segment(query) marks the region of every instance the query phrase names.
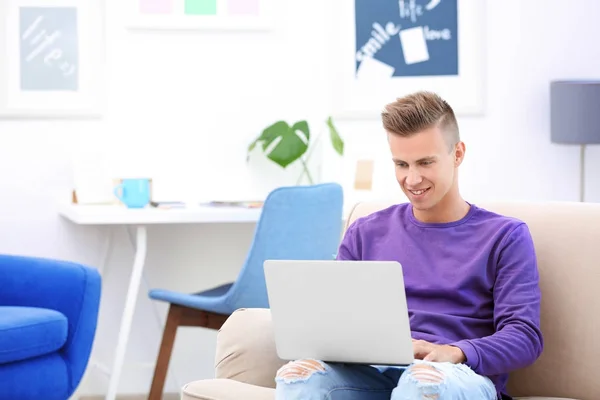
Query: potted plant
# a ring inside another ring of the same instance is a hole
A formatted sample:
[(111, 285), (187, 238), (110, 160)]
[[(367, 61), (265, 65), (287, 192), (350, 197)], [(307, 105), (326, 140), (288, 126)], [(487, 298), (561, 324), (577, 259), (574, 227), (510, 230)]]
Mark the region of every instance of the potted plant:
[[(291, 125), (284, 121), (280, 120), (266, 127), (258, 137), (249, 145), (247, 155), (247, 160), (249, 160), (250, 154), (259, 143), (268, 159), (269, 159), (284, 169), (298, 160), (302, 165), (302, 173), (298, 180), (299, 183), (305, 175), (310, 185), (315, 183), (308, 167), (308, 162), (316, 145), (319, 141), (321, 134), (312, 140), (309, 126), (306, 120), (298, 121)], [(344, 152), (344, 142), (340, 136), (333, 122), (332, 117), (328, 117), (326, 121), (326, 125), (332, 147), (341, 157)]]

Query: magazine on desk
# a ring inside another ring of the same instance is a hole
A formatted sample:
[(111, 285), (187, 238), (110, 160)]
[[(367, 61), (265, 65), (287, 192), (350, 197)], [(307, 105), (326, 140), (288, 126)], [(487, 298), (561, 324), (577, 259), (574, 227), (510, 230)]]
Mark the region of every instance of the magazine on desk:
[[(212, 202), (200, 203), (197, 205), (204, 207), (223, 207), (230, 208), (234, 207), (250, 209), (261, 208), (265, 202), (261, 201), (210, 201)], [(172, 201), (167, 201), (155, 202), (151, 202), (151, 206), (155, 208), (167, 209), (180, 208), (187, 208), (186, 202)]]

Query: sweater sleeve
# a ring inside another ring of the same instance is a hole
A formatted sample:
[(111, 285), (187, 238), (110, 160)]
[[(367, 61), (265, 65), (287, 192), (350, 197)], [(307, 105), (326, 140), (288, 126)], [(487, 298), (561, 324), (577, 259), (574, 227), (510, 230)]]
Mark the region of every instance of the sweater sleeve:
[(543, 348), (543, 339), (540, 327), (540, 305), (541, 297), (536, 257), (533, 243), (527, 224), (521, 223), (504, 238), (499, 248), (494, 287), (493, 286), (495, 334), (481, 338), (462, 340), (451, 344), (460, 348), (466, 356), (466, 364), (479, 374), (489, 376), (507, 373), (531, 365), (540, 355)]
[(338, 260), (360, 260), (359, 238), (358, 233), (358, 219), (348, 227), (340, 244), (336, 258)]

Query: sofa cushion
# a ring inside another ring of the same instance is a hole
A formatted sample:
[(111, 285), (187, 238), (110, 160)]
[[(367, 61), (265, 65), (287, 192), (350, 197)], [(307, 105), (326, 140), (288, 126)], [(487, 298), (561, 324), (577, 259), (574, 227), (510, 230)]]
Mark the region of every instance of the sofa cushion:
[(275, 389), (248, 384), (229, 379), (208, 379), (195, 381), (185, 385), (182, 390), (182, 395), (181, 400), (275, 400)]
[(65, 344), (67, 338), (68, 326), (67, 318), (61, 313), (57, 311), (43, 308), (27, 307), (0, 306), (0, 364), (8, 363), (31, 358), (55, 352)]

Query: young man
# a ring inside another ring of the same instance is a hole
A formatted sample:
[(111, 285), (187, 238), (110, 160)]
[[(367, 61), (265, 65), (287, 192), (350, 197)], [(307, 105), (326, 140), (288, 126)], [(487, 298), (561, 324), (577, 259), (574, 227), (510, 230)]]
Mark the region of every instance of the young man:
[(483, 400), (510, 399), (506, 391), (507, 373), (532, 364), (542, 352), (543, 340), (540, 328), (540, 293), (535, 252), (528, 227), (522, 221), (492, 213), (467, 202), (461, 196), (458, 185), (458, 169), (465, 157), (465, 145), (460, 140), (458, 127), (452, 108), (434, 93), (418, 92), (387, 105), (382, 115), (398, 183), (410, 202), (396, 205), (355, 221), (348, 229), (339, 249), (338, 259), (351, 260), (398, 260), (403, 266), (416, 363), (407, 368), (360, 365), (329, 364), (316, 360), (300, 360), (288, 363), (277, 372), (276, 400), (406, 400), (410, 399), (445, 400)]

